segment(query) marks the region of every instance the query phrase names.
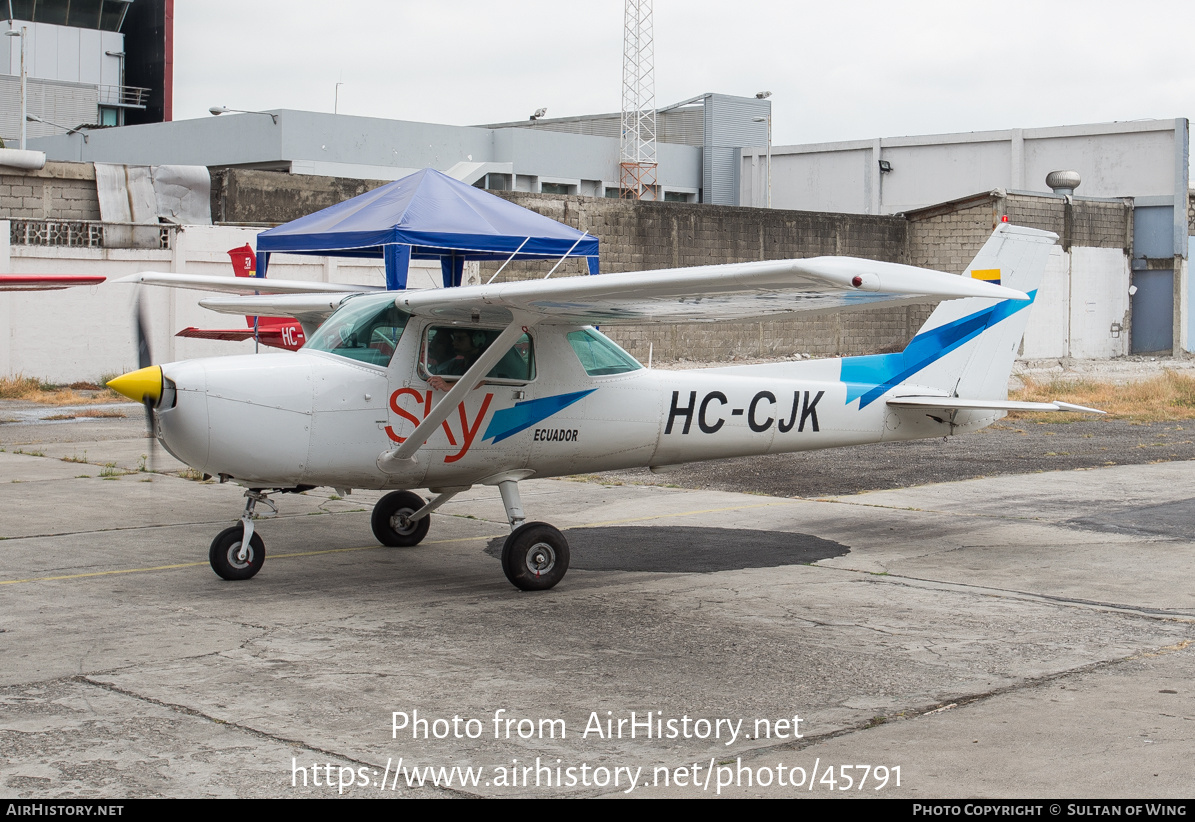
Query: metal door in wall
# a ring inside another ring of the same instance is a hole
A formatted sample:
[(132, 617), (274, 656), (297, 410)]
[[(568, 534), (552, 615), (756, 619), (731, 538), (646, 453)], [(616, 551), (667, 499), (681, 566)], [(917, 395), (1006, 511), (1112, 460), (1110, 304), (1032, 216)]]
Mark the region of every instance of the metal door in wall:
[[(1173, 275), (1172, 262), (1175, 256), (1173, 233), (1173, 206), (1139, 205), (1133, 209), (1134, 227), (1132, 265), (1132, 283), (1137, 289), (1131, 302), (1132, 318), (1131, 353), (1170, 351), (1173, 343)], [(1164, 264), (1165, 268), (1150, 269), (1151, 261), (1153, 265)]]
[(1132, 318), (1131, 353), (1171, 351), (1173, 338), (1173, 270), (1138, 270), (1133, 272), (1132, 282), (1138, 290), (1132, 297)]

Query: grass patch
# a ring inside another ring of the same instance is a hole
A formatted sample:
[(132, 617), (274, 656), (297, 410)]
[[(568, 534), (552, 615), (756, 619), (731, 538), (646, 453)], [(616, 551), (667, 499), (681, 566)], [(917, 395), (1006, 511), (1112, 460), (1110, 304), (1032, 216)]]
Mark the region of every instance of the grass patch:
[[(1057, 379), (1042, 383), (1026, 378), (1024, 388), (1010, 393), (1010, 399), (1021, 401), (1044, 402), (1060, 400), (1104, 410), (1110, 418), (1141, 422), (1152, 422), (1195, 419), (1195, 376), (1174, 371), (1164, 371), (1159, 375), (1143, 381), (1121, 385), (1093, 380), (1069, 380)], [(1009, 418), (1054, 422), (1069, 422), (1086, 419), (1093, 419), (1092, 415), (1063, 412), (1012, 412)]]
[(121, 400), (121, 397), (111, 390), (97, 383), (85, 382), (78, 382), (63, 386), (43, 382), (37, 378), (19, 375), (0, 377), (0, 399), (13, 400), (22, 400), (51, 405), (65, 405), (107, 403)]
[(113, 462), (109, 462), (102, 467), (99, 473), (100, 478), (111, 479), (119, 477), (129, 473), (119, 467)]
[(45, 421), (67, 420), (79, 418), (127, 418), (126, 414), (120, 411), (93, 409), (85, 409), (85, 410), (68, 414), (55, 414), (40, 418)]

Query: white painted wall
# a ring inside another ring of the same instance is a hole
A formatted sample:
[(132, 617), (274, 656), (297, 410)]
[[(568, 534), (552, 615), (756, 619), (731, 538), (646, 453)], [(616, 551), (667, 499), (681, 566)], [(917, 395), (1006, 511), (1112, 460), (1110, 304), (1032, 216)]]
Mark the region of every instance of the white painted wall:
[[(1119, 249), (1073, 247), (1068, 254), (1055, 245), (1025, 333), (1020, 356), (1024, 359), (1048, 359), (1070, 357), (1078, 359), (1122, 357), (1129, 353), (1130, 342), (1126, 320), (1130, 305), (1128, 290), (1131, 272), (1128, 257)], [(1119, 336), (1112, 336), (1113, 323), (1123, 326)]]
[(1046, 270), (1032, 309), (1021, 347), (1021, 358), (1030, 360), (1037, 359), (1060, 358), (1067, 356), (1070, 273), (1070, 255), (1056, 245), (1052, 247)]
[[(0, 373), (34, 376), (55, 383), (98, 379), (101, 375), (123, 373), (137, 366), (133, 324), (134, 286), (112, 283), (113, 279), (148, 269), (233, 277), (227, 250), (247, 244), (254, 245), (258, 230), (211, 226), (188, 226), (178, 232), (173, 250), (93, 249), (9, 245), (8, 221), (0, 221), (0, 270), (12, 273), (45, 274), (51, 273), (107, 276), (109, 281), (95, 287), (43, 292), (0, 292)], [(211, 294), (194, 290), (142, 287), (156, 362), (254, 352), (254, 344), (179, 338), (172, 335), (188, 326), (207, 328), (245, 328), (245, 319), (204, 310), (197, 301)], [(272, 278), (384, 285), (383, 265), (361, 260), (276, 254), (270, 258), (269, 274)], [(412, 288), (439, 287), (441, 279), (439, 262), (413, 261), (408, 281)]]
[(1129, 261), (1120, 249), (1073, 247), (1071, 251), (1070, 356), (1079, 359), (1121, 356), (1130, 353), (1127, 329), (1120, 332), (1119, 337), (1113, 337), (1110, 330), (1113, 323), (1124, 324), (1130, 307), (1128, 291), (1130, 275)]

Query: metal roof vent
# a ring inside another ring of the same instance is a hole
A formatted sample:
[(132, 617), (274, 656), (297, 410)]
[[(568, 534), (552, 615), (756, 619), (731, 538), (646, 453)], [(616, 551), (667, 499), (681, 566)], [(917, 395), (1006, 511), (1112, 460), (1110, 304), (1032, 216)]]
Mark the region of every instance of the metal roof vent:
[(1081, 183), (1081, 178), (1078, 172), (1070, 170), (1060, 170), (1048, 173), (1046, 177), (1046, 184), (1054, 193), (1064, 195), (1073, 195), (1075, 190)]

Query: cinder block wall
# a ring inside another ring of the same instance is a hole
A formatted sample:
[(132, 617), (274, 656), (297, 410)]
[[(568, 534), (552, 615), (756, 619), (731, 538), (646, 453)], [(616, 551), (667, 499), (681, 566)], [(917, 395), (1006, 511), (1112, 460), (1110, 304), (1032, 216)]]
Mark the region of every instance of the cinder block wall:
[[(570, 196), (511, 192), (500, 195), (515, 203), (602, 238), (601, 263), (603, 272), (616, 272), (827, 255), (845, 255), (907, 263), (907, 222), (899, 217), (814, 213), (678, 203), (634, 203)], [(801, 319), (775, 318), (760, 322), (707, 324), (612, 326), (604, 330), (634, 355), (645, 360), (650, 352), (654, 361), (730, 361), (737, 359), (798, 355), (827, 356), (901, 349), (923, 320), (919, 313), (898, 307), (841, 315), (825, 315)], [(544, 276), (549, 264), (512, 264), (502, 272), (501, 280)], [(554, 276), (584, 273), (580, 264), (563, 265)], [(482, 265), (482, 282), (498, 267)]]
[(94, 170), (92, 164), (76, 163), (48, 162), (44, 168), (36, 171), (0, 170), (0, 218), (11, 219), (100, 220)]

